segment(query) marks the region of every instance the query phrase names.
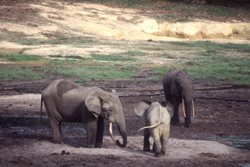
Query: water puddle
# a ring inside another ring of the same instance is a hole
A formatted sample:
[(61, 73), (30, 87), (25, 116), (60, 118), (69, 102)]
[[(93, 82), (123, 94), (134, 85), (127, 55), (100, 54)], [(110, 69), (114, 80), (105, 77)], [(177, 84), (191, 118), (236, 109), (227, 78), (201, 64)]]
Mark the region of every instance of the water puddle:
[[(22, 129), (29, 128), (41, 128), (46, 129), (50, 128), (48, 117), (42, 117), (42, 121), (41, 122), (40, 117), (16, 117), (2, 116), (4, 117), (0, 117), (0, 128), (7, 128), (18, 129), (18, 131), (22, 131)], [(70, 130), (70, 129), (79, 130), (80, 128), (80, 131), (85, 133), (86, 132), (83, 127), (82, 123), (76, 123), (66, 122), (62, 122), (61, 127), (63, 128), (61, 129)]]
[(250, 150), (250, 135), (249, 137), (243, 136), (245, 137), (220, 137), (210, 138), (213, 140), (221, 142), (225, 142), (230, 143), (231, 146), (237, 148), (241, 149), (245, 149)]
[(250, 164), (240, 164), (240, 166), (245, 167), (250, 167)]
[(0, 127), (34, 127), (42, 125), (42, 126), (49, 126), (49, 123), (48, 118), (42, 118), (42, 124), (40, 122), (40, 118), (38, 117), (11, 117), (5, 116), (7, 117), (0, 117)]

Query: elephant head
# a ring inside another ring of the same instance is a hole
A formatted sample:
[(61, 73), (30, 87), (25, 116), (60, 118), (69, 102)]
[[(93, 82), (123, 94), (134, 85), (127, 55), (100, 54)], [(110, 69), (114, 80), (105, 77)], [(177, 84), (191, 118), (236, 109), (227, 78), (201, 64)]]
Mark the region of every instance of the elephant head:
[[(127, 138), (125, 120), (123, 112), (122, 105), (119, 99), (117, 92), (114, 90), (112, 90), (112, 93), (108, 93), (102, 90), (98, 89), (94, 91), (93, 91), (86, 97), (85, 102), (86, 106), (91, 113), (97, 118), (97, 117), (101, 116), (110, 122), (110, 127), (112, 127), (112, 123), (113, 123), (117, 124), (118, 128), (123, 140), (123, 141), (122, 145), (118, 139), (116, 142), (116, 144), (121, 147), (126, 147), (127, 142)], [(110, 134), (113, 140), (113, 138), (112, 129), (111, 131), (110, 129), (111, 134)]]

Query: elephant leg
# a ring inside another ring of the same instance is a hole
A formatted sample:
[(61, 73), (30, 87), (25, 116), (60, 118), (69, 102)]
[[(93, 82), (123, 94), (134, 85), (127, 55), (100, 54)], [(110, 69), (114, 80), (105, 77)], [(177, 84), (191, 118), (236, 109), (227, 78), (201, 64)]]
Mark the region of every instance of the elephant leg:
[(150, 137), (150, 133), (148, 129), (145, 129), (144, 132), (144, 145), (143, 150), (146, 151), (150, 151), (150, 143), (149, 139)]
[(173, 101), (174, 109), (174, 114), (171, 120), (172, 124), (175, 125), (179, 125), (179, 104), (180, 104), (175, 97), (172, 101)]
[(61, 122), (55, 119), (56, 118), (52, 119), (54, 118), (49, 118), (50, 123), (52, 130), (52, 138), (53, 142), (61, 144), (63, 144), (63, 141), (61, 135), (61, 127), (60, 129)]
[(57, 115), (57, 117), (55, 116), (58, 112), (54, 106), (54, 105), (49, 103), (46, 101), (44, 101), (45, 105), (47, 111), (50, 124), (52, 131), (52, 138), (53, 142), (61, 144), (63, 144), (63, 141), (61, 135), (61, 131), (60, 124), (61, 126), (61, 121), (58, 119), (56, 118), (61, 117)]
[(97, 131), (98, 119), (95, 120), (87, 123), (87, 147), (90, 148), (94, 148), (96, 145)]
[(159, 133), (157, 133), (158, 131), (157, 132), (156, 128), (152, 130), (152, 135), (154, 140), (155, 150), (155, 156), (158, 157), (160, 156), (161, 152), (161, 145)]
[(161, 152), (162, 155), (165, 155), (166, 150), (167, 146), (167, 142), (169, 137), (169, 131), (168, 133), (163, 135), (161, 138), (161, 143), (162, 147)]
[(98, 118), (97, 132), (96, 141), (95, 148), (101, 148), (102, 146), (103, 139), (104, 129), (104, 119), (101, 117)]

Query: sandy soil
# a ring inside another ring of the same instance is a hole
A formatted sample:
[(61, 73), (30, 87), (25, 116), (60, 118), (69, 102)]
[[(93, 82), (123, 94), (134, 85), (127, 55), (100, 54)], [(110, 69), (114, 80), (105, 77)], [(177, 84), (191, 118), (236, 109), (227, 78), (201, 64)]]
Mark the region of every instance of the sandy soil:
[[(99, 37), (116, 40), (116, 39), (135, 40), (173, 41), (186, 40), (207, 39), (220, 42), (245, 43), (249, 43), (250, 25), (248, 16), (244, 16), (244, 21), (234, 20), (235, 19), (228, 20), (224, 23), (220, 22), (220, 19), (206, 20), (193, 20), (192, 22), (182, 23), (181, 22), (175, 23), (161, 22), (150, 17), (152, 11), (146, 12), (130, 8), (125, 8), (111, 7), (102, 5), (85, 3), (73, 3), (66, 1), (37, 1), (30, 3), (15, 3), (11, 5), (6, 1), (2, 1), (3, 5), (0, 4), (0, 36), (2, 39), (0, 42), (0, 51), (5, 52), (22, 51), (23, 54), (33, 54), (45, 56), (52, 55), (78, 55), (84, 57), (88, 57), (89, 53), (100, 50), (105, 54), (120, 53), (124, 50), (114, 49), (106, 45), (104, 47), (100, 46), (89, 48), (83, 48), (74, 44), (68, 45), (49, 45), (29, 46), (7, 41), (11, 38), (15, 39), (22, 34), (26, 38), (43, 39), (51, 39), (59, 35), (63, 35), (83, 37)], [(12, 37), (13, 33), (17, 35)]]

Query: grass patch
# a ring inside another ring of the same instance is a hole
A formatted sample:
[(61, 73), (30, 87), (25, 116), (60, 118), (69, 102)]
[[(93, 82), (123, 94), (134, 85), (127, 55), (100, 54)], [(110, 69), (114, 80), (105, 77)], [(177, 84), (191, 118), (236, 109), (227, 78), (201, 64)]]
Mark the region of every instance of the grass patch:
[(62, 64), (66, 65), (71, 64), (71, 65), (76, 64), (78, 64), (82, 62), (78, 60), (66, 59), (52, 59), (47, 62), (50, 64)]
[(63, 56), (59, 55), (49, 55), (49, 57), (54, 58), (63, 58)]
[(237, 44), (231, 43), (223, 44), (215, 43), (208, 41), (199, 41), (195, 42), (168, 42), (171, 44), (185, 47), (202, 48), (208, 50), (214, 50), (218, 51), (223, 50), (229, 50), (244, 53), (249, 53), (250, 51), (250, 45), (248, 44)]
[(129, 71), (133, 71), (134, 72), (141, 69), (142, 68), (138, 66), (128, 65), (127, 66), (123, 66), (122, 69), (122, 70)]
[(88, 80), (103, 79), (108, 79), (125, 78), (129, 78), (135, 75), (136, 75), (134, 70), (132, 69), (129, 70), (124, 68), (124, 69), (112, 66), (113, 67), (97, 66), (82, 66), (78, 65), (70, 66), (64, 66), (58, 65), (60, 66), (53, 66), (45, 68), (41, 68), (42, 71), (48, 72), (62, 74), (60, 75), (73, 76), (79, 78), (79, 82), (86, 83), (87, 83)]
[(162, 57), (170, 59), (176, 59), (178, 57), (168, 53), (163, 53), (158, 55), (156, 56), (158, 57)]
[(215, 50), (211, 49), (207, 50), (206, 51), (201, 53), (201, 55), (206, 56), (211, 56), (216, 55), (219, 53)]
[(24, 45), (43, 45), (48, 44), (53, 45), (57, 45), (61, 44), (66, 45), (88, 45), (96, 43), (96, 40), (94, 38), (90, 37), (79, 37), (71, 36), (55, 35), (56, 36), (52, 37), (49, 39), (48, 40), (40, 39), (27, 38), (24, 40), (20, 42), (21, 41), (16, 41)]
[(67, 58), (79, 60), (85, 60), (87, 59), (80, 56), (72, 55), (64, 57)]
[(60, 58), (64, 59), (62, 58), (69, 59), (82, 60), (86, 60), (86, 58), (80, 56), (74, 55), (65, 56), (57, 55), (49, 55), (49, 57), (54, 58)]
[(184, 69), (188, 71), (189, 75), (193, 78), (200, 78), (212, 80), (231, 81), (235, 81), (237, 84), (242, 85), (250, 85), (250, 59), (248, 58), (235, 58), (222, 56), (218, 55), (213, 55), (215, 56), (206, 56), (195, 58), (191, 61), (186, 61), (182, 64), (174, 66), (160, 67), (155, 67), (153, 73), (161, 76), (158, 77), (162, 79), (162, 75), (164, 75), (169, 69), (174, 68)]
[[(234, 17), (232, 18), (239, 17), (243, 13), (249, 13), (249, 11), (247, 7), (233, 7), (235, 8), (222, 6), (200, 5), (191, 4), (179, 1), (173, 0), (156, 0), (158, 1), (150, 0), (78, 0), (76, 1), (82, 2), (86, 2), (102, 4), (115, 7), (117, 6), (120, 7), (137, 8), (141, 8), (147, 11), (158, 11), (156, 10), (162, 11), (162, 10), (166, 13), (175, 13), (175, 16), (167, 15), (160, 15), (152, 16), (161, 21), (176, 22), (184, 22), (189, 21), (195, 19), (203, 19), (202, 16), (204, 15), (211, 18), (218, 17), (227, 18)], [(163, 13), (163, 12), (159, 12), (159, 13)]]
[(144, 56), (147, 54), (145, 52), (137, 51), (130, 51), (126, 52), (120, 54), (122, 55), (130, 56), (135, 57), (140, 56)]
[(132, 57), (130, 57), (126, 56), (128, 57), (116, 55), (106, 55), (98, 54), (92, 53), (94, 54), (91, 54), (92, 59), (96, 60), (105, 61), (136, 61), (136, 59)]
[(0, 54), (0, 58), (2, 58), (6, 59), (10, 61), (38, 61), (44, 59), (42, 56), (35, 55), (31, 55), (15, 54)]
[(12, 67), (4, 66), (0, 66), (0, 80), (12, 80), (16, 79), (18, 80), (37, 79), (41, 79), (45, 77), (45, 75), (40, 73), (38, 73), (34, 71), (30, 68), (23, 66), (25, 67)]
[(106, 4), (106, 5), (109, 4), (113, 6), (115, 5), (116, 6), (129, 7), (144, 6), (148, 6), (152, 5), (153, 0), (140, 1), (142, 0), (78, 0), (76, 1), (83, 2), (89, 2), (93, 3)]

